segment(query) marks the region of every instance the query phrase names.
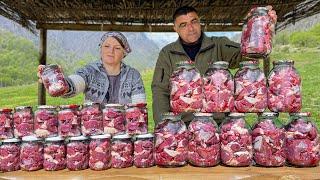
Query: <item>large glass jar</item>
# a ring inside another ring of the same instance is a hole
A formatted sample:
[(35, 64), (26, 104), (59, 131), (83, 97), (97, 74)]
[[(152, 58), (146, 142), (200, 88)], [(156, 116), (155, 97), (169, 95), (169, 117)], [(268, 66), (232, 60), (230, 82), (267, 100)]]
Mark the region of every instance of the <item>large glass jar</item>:
[(58, 137), (50, 137), (45, 139), (44, 154), (44, 159), (43, 168), (48, 171), (56, 171), (61, 170), (66, 168), (66, 147), (64, 141), (65, 140), (61, 137), (57, 136)]
[(123, 134), (126, 132), (126, 128), (125, 126), (126, 122), (125, 117), (125, 109), (124, 105), (118, 104), (106, 104), (103, 109), (103, 119), (104, 133), (110, 134), (113, 135), (119, 134)]
[(91, 136), (91, 141), (89, 145), (89, 151), (90, 155), (89, 160), (89, 165), (90, 169), (95, 170), (103, 170), (107, 169), (111, 167), (111, 135), (109, 134), (103, 134), (105, 135), (101, 135)]
[(259, 67), (259, 62), (254, 60), (250, 61), (244, 61), (240, 63), (240, 69), (236, 72), (235, 77), (235, 107), (237, 111), (243, 113), (248, 112), (252, 112), (256, 113), (259, 112), (263, 112), (267, 106), (267, 89), (266, 80), (265, 76), (263, 72)]
[(38, 138), (35, 136), (26, 136), (22, 138), (22, 142), (20, 154), (20, 166), (22, 170), (29, 171), (33, 171), (37, 170), (42, 169), (43, 165), (44, 158), (43, 155), (43, 144), (42, 139)]
[(212, 114), (208, 113), (195, 113), (194, 118), (189, 125), (188, 129), (190, 138), (188, 148), (188, 162), (195, 166), (206, 167), (214, 166), (220, 163), (220, 143), (219, 130), (217, 125), (213, 118)]
[(0, 171), (4, 172), (15, 171), (20, 169), (20, 139), (14, 138), (10, 138), (12, 139), (4, 139), (0, 145)]
[(112, 159), (112, 168), (124, 168), (131, 167), (133, 164), (133, 145), (131, 137), (127, 134), (123, 134), (119, 135), (113, 136), (112, 141), (112, 147), (111, 151)]
[(298, 112), (301, 110), (302, 106), (301, 83), (301, 79), (299, 74), (294, 66), (294, 61), (286, 60), (274, 62), (273, 63), (274, 66), (269, 75), (268, 80), (268, 107), (270, 111), (277, 112)]
[(3, 139), (8, 139), (13, 138), (13, 122), (12, 109), (6, 108), (2, 108), (4, 109), (0, 109), (0, 140)]
[(44, 85), (50, 95), (54, 97), (56, 96), (60, 96), (66, 93), (69, 89), (69, 87), (62, 72), (61, 68), (57, 65), (47, 65), (41, 70), (40, 71), (41, 78)]
[(213, 112), (229, 112), (234, 110), (234, 81), (232, 75), (228, 69), (229, 63), (224, 61), (218, 61), (213, 63), (205, 74), (203, 79), (204, 81), (203, 89), (204, 97), (202, 112), (212, 113)]
[(32, 107), (28, 106), (18, 106), (20, 107), (16, 107), (15, 110), (13, 117), (14, 123), (14, 135), (16, 138), (20, 138), (24, 136), (28, 136), (33, 135), (34, 131), (34, 119), (33, 114)]
[(199, 72), (194, 65), (187, 62), (181, 62), (177, 64), (177, 68), (172, 74), (170, 78), (170, 103), (171, 111), (176, 113), (187, 112), (199, 112), (202, 107), (202, 80), (201, 76)]
[(264, 57), (270, 54), (272, 50), (272, 38), (274, 34), (275, 30), (275, 26), (277, 17), (276, 16), (275, 11), (273, 11), (271, 6), (266, 7), (257, 7), (252, 9), (247, 17), (243, 26), (241, 41), (241, 51), (242, 55), (252, 57)]
[(102, 113), (101, 108), (99, 103), (96, 103), (91, 102), (83, 104), (83, 108), (81, 111), (81, 124), (82, 134), (85, 136), (89, 136), (103, 134), (103, 124)]
[(59, 136), (64, 137), (71, 137), (80, 136), (81, 134), (81, 118), (79, 110), (79, 105), (61, 105), (58, 114), (58, 130)]
[(248, 166), (252, 164), (252, 138), (250, 132), (250, 128), (246, 124), (245, 117), (243, 113), (231, 113), (222, 123), (220, 128), (221, 134), (220, 133), (221, 145), (221, 162), (228, 166)]
[(66, 141), (68, 141), (67, 144), (67, 168), (72, 171), (83, 170), (88, 168), (89, 158), (89, 147), (88, 138), (84, 136), (78, 136), (76, 137), (71, 137)]
[(139, 104), (128, 104), (126, 110), (126, 131), (129, 135), (133, 135), (146, 134), (148, 131), (148, 117), (147, 104), (145, 103), (141, 103)]
[(55, 106), (42, 105), (38, 107), (37, 111), (35, 111), (35, 119), (34, 124), (35, 134), (37, 137), (44, 138), (58, 136), (58, 127), (57, 110)]
[(158, 123), (155, 129), (155, 136), (156, 140), (155, 145), (155, 161), (156, 165), (166, 167), (174, 167), (183, 166), (187, 163), (188, 153), (188, 132), (185, 123), (181, 119), (181, 115), (176, 115), (172, 113), (164, 113), (162, 116), (162, 121)]
[(286, 127), (286, 140), (285, 142), (287, 158), (287, 162), (294, 166), (303, 167), (319, 166), (320, 155), (319, 132), (316, 126), (310, 118), (310, 113), (291, 113), (290, 116), (290, 123)]
[(143, 168), (152, 167), (154, 164), (154, 135), (150, 133), (146, 134), (144, 134), (135, 136), (134, 147), (134, 165), (139, 168)]
[(252, 133), (253, 147), (254, 152), (253, 156), (254, 160), (258, 165), (268, 167), (274, 167), (281, 166), (285, 165), (286, 159), (284, 143), (285, 139), (285, 130), (283, 126), (277, 118), (278, 114), (270, 112), (264, 112), (258, 117), (258, 121), (253, 127)]

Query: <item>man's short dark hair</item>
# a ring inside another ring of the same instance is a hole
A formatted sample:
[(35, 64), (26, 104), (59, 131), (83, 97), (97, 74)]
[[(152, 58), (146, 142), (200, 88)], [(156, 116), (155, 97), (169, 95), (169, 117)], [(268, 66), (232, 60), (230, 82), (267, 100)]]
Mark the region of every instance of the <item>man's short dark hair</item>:
[(185, 15), (191, 12), (193, 12), (197, 13), (197, 11), (194, 7), (188, 6), (181, 6), (183, 7), (179, 7), (178, 10), (177, 8), (173, 15), (173, 22), (175, 22), (175, 21), (178, 16)]

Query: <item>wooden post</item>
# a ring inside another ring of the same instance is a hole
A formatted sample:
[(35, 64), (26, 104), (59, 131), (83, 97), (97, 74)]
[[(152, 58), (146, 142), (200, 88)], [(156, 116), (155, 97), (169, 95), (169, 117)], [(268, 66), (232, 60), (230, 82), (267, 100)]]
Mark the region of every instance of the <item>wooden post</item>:
[(269, 74), (270, 70), (270, 56), (268, 55), (267, 57), (263, 58), (264, 73), (266, 77), (267, 78)]
[[(46, 61), (47, 47), (47, 29), (40, 29), (40, 35), (39, 58), (39, 65), (46, 65)], [(38, 83), (38, 105), (42, 105), (46, 104), (46, 92), (44, 87), (42, 83)]]

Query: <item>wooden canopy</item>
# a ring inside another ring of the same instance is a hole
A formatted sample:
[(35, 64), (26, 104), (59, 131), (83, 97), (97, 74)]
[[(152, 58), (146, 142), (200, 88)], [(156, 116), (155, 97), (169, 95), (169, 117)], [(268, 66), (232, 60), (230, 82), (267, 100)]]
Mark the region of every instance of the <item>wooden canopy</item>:
[(278, 28), (282, 28), (291, 23), (320, 12), (320, 0), (244, 0), (200, 0), (198, 1), (192, 0), (97, 0), (5, 0), (0, 0), (0, 15), (10, 19), (33, 31), (37, 28), (40, 29), (65, 30), (83, 30), (108, 31), (112, 30), (119, 31), (142, 32), (166, 32), (173, 31), (171, 24), (172, 22), (172, 15), (176, 8), (185, 5), (190, 5), (195, 7), (198, 11), (206, 31), (237, 31), (241, 30), (243, 19), (251, 7), (258, 6), (272, 5), (278, 14)]

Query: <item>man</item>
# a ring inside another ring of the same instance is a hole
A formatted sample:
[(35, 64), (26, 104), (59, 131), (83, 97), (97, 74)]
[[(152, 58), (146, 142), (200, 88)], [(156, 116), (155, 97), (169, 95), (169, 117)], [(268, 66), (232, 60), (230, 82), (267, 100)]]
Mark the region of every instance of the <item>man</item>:
[[(162, 112), (170, 112), (170, 97), (169, 80), (172, 73), (175, 70), (177, 62), (189, 60), (193, 61), (197, 69), (203, 74), (208, 70), (209, 64), (216, 61), (225, 61), (229, 62), (229, 68), (237, 68), (242, 58), (240, 52), (240, 45), (232, 41), (225, 37), (208, 37), (202, 32), (199, 18), (195, 8), (188, 6), (177, 8), (173, 16), (174, 24), (174, 31), (178, 33), (179, 39), (175, 42), (169, 44), (162, 49), (159, 55), (156, 65), (152, 83), (153, 103), (153, 112), (155, 123), (160, 122)], [(191, 113), (186, 113), (181, 116), (185, 122), (191, 121), (193, 117)], [(220, 117), (222, 120), (223, 115), (221, 114), (215, 117)]]

